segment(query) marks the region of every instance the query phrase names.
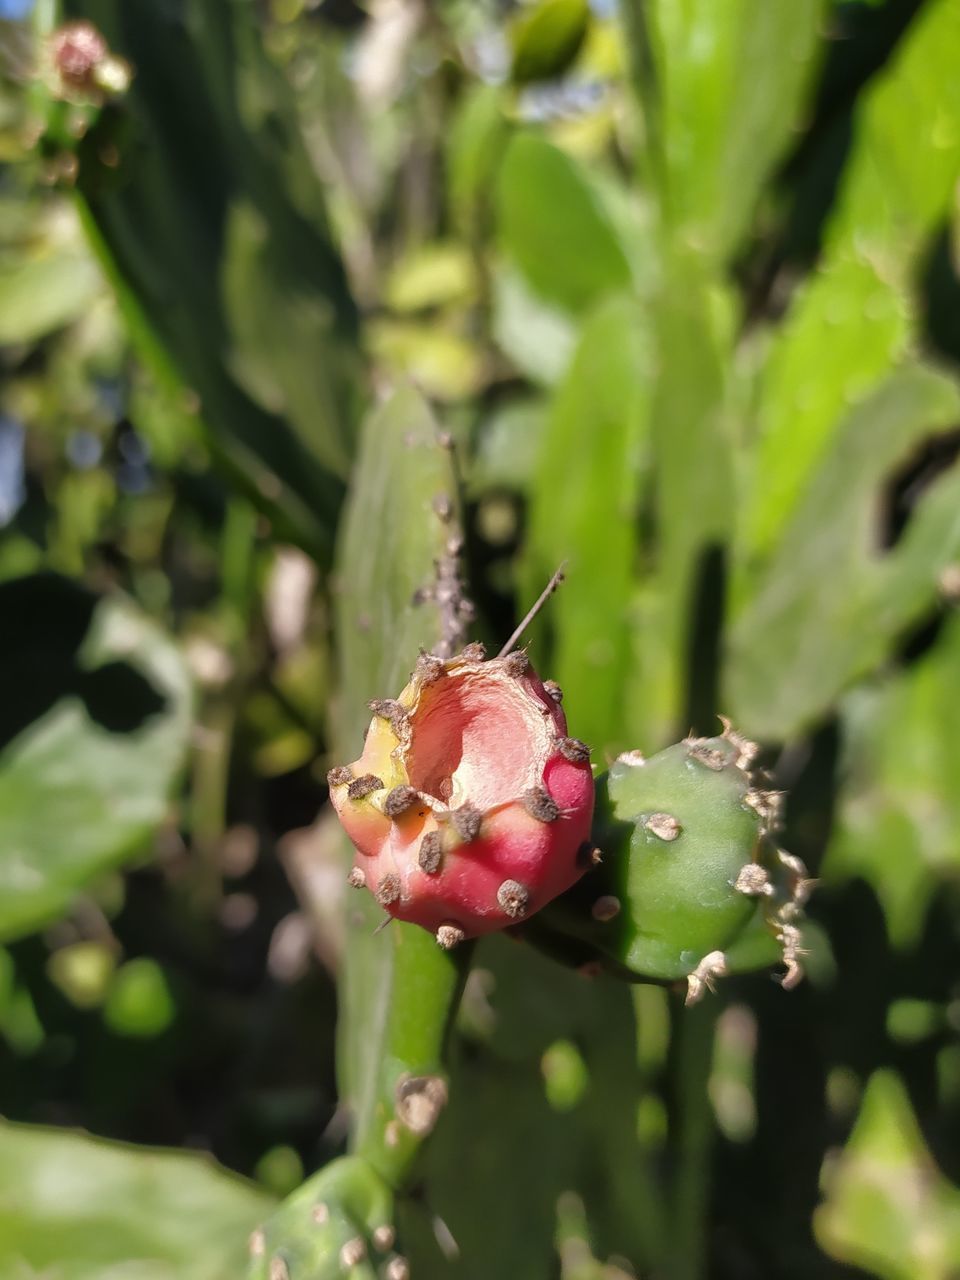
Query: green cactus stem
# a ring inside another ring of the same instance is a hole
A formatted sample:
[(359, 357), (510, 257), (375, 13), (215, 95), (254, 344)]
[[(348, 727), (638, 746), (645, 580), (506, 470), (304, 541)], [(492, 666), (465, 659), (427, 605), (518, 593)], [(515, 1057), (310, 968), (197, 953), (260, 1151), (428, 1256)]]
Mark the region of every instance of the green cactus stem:
[[(383, 917), (384, 902), (364, 893), (351, 895), (347, 918), (347, 947), (341, 974), (337, 1057), (342, 1097), (351, 1117), (350, 1154), (324, 1168), (288, 1198), (252, 1240), (251, 1280), (320, 1280), (344, 1276), (404, 1280), (411, 1267), (398, 1235), (412, 1215), (407, 1191), (421, 1150), (443, 1112), (449, 1089), (444, 1059), (445, 1043), (474, 949), (469, 944), (445, 951), (424, 930)], [(427, 406), (411, 388), (404, 388), (379, 407), (366, 424), (338, 546), (336, 609), (341, 684), (344, 691), (335, 735), (343, 754), (361, 735), (372, 691), (396, 689), (415, 666), (422, 676), (463, 646), (470, 609), (459, 578), (458, 486), (451, 440), (438, 430)], [(331, 769), (330, 786), (349, 785), (357, 799), (375, 794), (384, 781), (372, 774), (348, 778), (342, 770)], [(387, 699), (377, 702), (374, 715), (397, 716), (403, 709)], [(395, 793), (391, 804), (402, 810), (403, 796)], [(421, 644), (431, 651), (417, 660)]]
[(724, 722), (724, 734), (711, 738), (689, 738), (646, 760), (637, 750), (622, 754), (598, 782), (594, 845), (583, 854), (596, 863), (594, 870), (529, 924), (528, 937), (555, 955), (592, 968), (602, 967), (631, 981), (686, 982), (688, 1003), (695, 1003), (725, 975), (783, 961), (782, 985), (792, 988), (802, 977), (799, 921), (812, 884), (801, 861), (777, 847), (781, 795), (769, 790), (751, 769), (758, 749)]

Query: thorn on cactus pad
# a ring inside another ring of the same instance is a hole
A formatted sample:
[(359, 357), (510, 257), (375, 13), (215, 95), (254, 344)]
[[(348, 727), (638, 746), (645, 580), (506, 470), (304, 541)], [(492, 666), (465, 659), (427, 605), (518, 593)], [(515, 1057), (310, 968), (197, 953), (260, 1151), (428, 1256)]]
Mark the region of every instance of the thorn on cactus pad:
[(396, 1238), (396, 1233), (392, 1224), (386, 1223), (376, 1227), (372, 1233), (372, 1240), (375, 1247), (381, 1252), (387, 1252), (392, 1248)]
[(590, 747), (579, 739), (571, 737), (561, 737), (558, 741), (558, 749), (560, 753), (568, 762), (576, 764), (588, 763), (590, 756)]
[(530, 901), (530, 893), (527, 887), (515, 879), (508, 879), (503, 882), (498, 889), (497, 900), (500, 907), (507, 915), (514, 919), (519, 919), (528, 912)]
[(277, 1254), (270, 1262), (268, 1276), (268, 1280), (290, 1280), (290, 1273), (286, 1261)]
[(349, 785), (347, 794), (350, 800), (364, 799), (373, 792), (383, 789), (383, 781), (374, 774), (366, 774), (354, 779)]
[(380, 905), (386, 907), (394, 903), (400, 898), (401, 890), (400, 877), (394, 873), (387, 873), (379, 882), (375, 891), (375, 898)]
[(413, 674), (424, 684), (430, 684), (441, 678), (446, 673), (446, 665), (443, 659), (431, 653), (421, 650)]
[(434, 512), (443, 523), (447, 523), (452, 519), (453, 513), (453, 504), (448, 494), (440, 493), (435, 496), (432, 502), (432, 507)]
[(446, 923), (439, 926), (436, 933), (436, 941), (442, 949), (449, 950), (461, 943), (465, 937), (464, 929), (453, 923)]
[(652, 834), (664, 841), (671, 842), (677, 839), (682, 831), (682, 827), (678, 820), (671, 815), (663, 812), (659, 812), (649, 815), (644, 824), (645, 828)]
[(318, 1225), (323, 1225), (329, 1220), (329, 1209), (326, 1203), (322, 1201), (316, 1204), (311, 1213), (311, 1217), (314, 1223)]
[(349, 873), (347, 879), (349, 886), (356, 888), (362, 888), (366, 887), (366, 877), (362, 868), (358, 866), (354, 866)]
[(802, 860), (782, 849), (777, 852), (778, 859), (783, 866), (797, 875), (802, 876), (806, 876), (806, 868)]
[(552, 680), (547, 680), (543, 682), (543, 687), (550, 698), (558, 705), (562, 704), (563, 700), (563, 692), (558, 683)]
[(384, 1142), (388, 1149), (394, 1149), (399, 1145), (400, 1139), (400, 1126), (396, 1120), (389, 1120), (385, 1126), (384, 1131)]
[(615, 895), (604, 895), (596, 899), (591, 909), (591, 914), (594, 919), (601, 923), (609, 922), (621, 912), (621, 902)]
[(707, 740), (691, 738), (687, 738), (683, 741), (687, 749), (687, 758), (696, 762), (713, 771), (719, 772), (723, 770), (727, 763), (727, 759), (723, 751), (705, 744)]
[(781, 818), (784, 793), (773, 790), (749, 790), (743, 798), (743, 803), (750, 807), (757, 814), (767, 831), (777, 830), (781, 825)]
[(351, 769), (347, 766), (335, 766), (328, 771), (327, 776), (327, 782), (329, 787), (331, 787), (349, 784), (353, 779), (353, 775)]
[(481, 662), (485, 660), (486, 656), (486, 648), (482, 642), (472, 642), (464, 647), (459, 654), (459, 658), (464, 661), (477, 662)]
[(341, 1267), (348, 1270), (358, 1265), (366, 1255), (366, 1249), (363, 1239), (358, 1236), (346, 1241), (340, 1251), (339, 1258)]
[(772, 896), (775, 892), (767, 870), (758, 863), (747, 863), (741, 869), (733, 886), (735, 890), (747, 896)]
[(638, 750), (631, 750), (619, 754), (616, 759), (616, 763), (627, 765), (629, 767), (641, 767), (646, 764), (646, 757)]
[(777, 857), (782, 866), (789, 872), (791, 881), (789, 889), (793, 906), (799, 911), (807, 902), (818, 881), (808, 877), (806, 866), (801, 859), (783, 850), (777, 850)]
[(785, 990), (791, 990), (799, 984), (803, 976), (803, 969), (799, 959), (808, 953), (801, 947), (802, 936), (800, 930), (795, 925), (785, 924), (779, 929), (778, 938), (782, 948), (782, 956), (786, 971), (781, 980), (781, 984)]
[(448, 1100), (447, 1084), (440, 1076), (415, 1076), (404, 1074), (397, 1082), (395, 1089), (395, 1107), (396, 1117), (405, 1128), (415, 1135), (424, 1136), (431, 1132)]
[(418, 854), (418, 864), (421, 870), (430, 875), (435, 874), (440, 870), (442, 859), (442, 840), (439, 832), (432, 831), (427, 833), (422, 837)]
[(258, 1228), (252, 1232), (248, 1240), (248, 1250), (251, 1257), (256, 1258), (264, 1256), (266, 1249), (266, 1241), (264, 1231)]
[(410, 785), (403, 784), (393, 788), (386, 797), (383, 803), (383, 810), (387, 817), (395, 819), (400, 817), (419, 801), (420, 797), (418, 791)]
[(395, 1255), (388, 1263), (385, 1272), (385, 1280), (410, 1280), (410, 1267), (406, 1258), (400, 1255)]
[(688, 1007), (698, 1002), (706, 991), (715, 992), (715, 980), (727, 974), (726, 957), (722, 951), (716, 950), (703, 957), (696, 967), (688, 976), (685, 1003)]
[(523, 806), (530, 815), (539, 821), (547, 823), (556, 821), (560, 815), (560, 810), (554, 799), (544, 787), (535, 787), (526, 792), (522, 799)]
[(522, 649), (509, 653), (503, 660), (505, 671), (511, 676), (518, 678), (525, 676), (530, 671), (531, 665), (528, 655)]
[(459, 838), (465, 843), (471, 843), (479, 837), (482, 820), (482, 815), (478, 809), (468, 803), (452, 811), (450, 815), (450, 820)]
[(725, 716), (718, 717), (723, 725), (723, 737), (733, 745), (738, 752), (736, 762), (737, 767), (747, 771), (760, 752), (759, 744), (750, 740), (733, 728), (731, 721)]

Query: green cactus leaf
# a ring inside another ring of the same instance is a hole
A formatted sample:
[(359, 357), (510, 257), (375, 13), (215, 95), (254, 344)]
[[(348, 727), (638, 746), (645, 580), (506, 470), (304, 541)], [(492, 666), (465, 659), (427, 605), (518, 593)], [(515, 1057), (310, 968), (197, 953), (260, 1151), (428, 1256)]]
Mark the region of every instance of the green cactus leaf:
[[(606, 1251), (628, 1257), (639, 1267), (652, 1268), (663, 1245), (664, 1206), (651, 1155), (624, 1116), (633, 1114), (642, 1085), (636, 1054), (637, 1034), (629, 990), (617, 983), (589, 980), (502, 936), (491, 936), (478, 945), (476, 964), (465, 999), (466, 1015), (472, 998), (482, 1001), (484, 1014), (474, 1032), (462, 1028), (472, 1043), (453, 1063), (449, 1109), (425, 1158), (424, 1171), (427, 1199), (449, 1228), (461, 1251), (456, 1274), (478, 1280), (491, 1274), (547, 1277), (557, 1272), (551, 1246), (560, 1195), (578, 1192), (588, 1209), (592, 1238)], [(575, 1047), (588, 1080), (576, 1103), (558, 1112), (550, 1102), (550, 1054), (563, 1041)], [(510, 1195), (505, 1198), (502, 1169), (511, 1168)]]
[(512, 58), (511, 75), (514, 83), (521, 85), (559, 77), (572, 65), (583, 44), (590, 24), (590, 8), (587, 0), (538, 0), (515, 19), (511, 32)]
[(611, 291), (630, 287), (634, 281), (630, 255), (621, 238), (616, 219), (606, 204), (601, 189), (576, 160), (534, 133), (519, 133), (507, 145), (497, 182), (497, 221), (502, 246), (536, 293), (546, 300), (572, 311), (581, 311)]
[(145, 1), (97, 4), (71, 0), (68, 16), (91, 18), (136, 70), (128, 95), (106, 110), (79, 146), (78, 190), (89, 234), (117, 292), (143, 356), (173, 384), (190, 389), (222, 460), (291, 535), (320, 557), (328, 557), (353, 441), (357, 365), (357, 318), (340, 261), (323, 219), (323, 193), (301, 151), (283, 79), (265, 56), (253, 11), (243, 4), (188, 8), (175, 15)]
[(822, 876), (832, 884), (860, 876), (873, 886), (883, 906), (891, 942), (898, 947), (911, 947), (919, 937), (926, 909), (941, 879), (956, 875), (960, 839), (960, 801), (956, 781), (960, 769), (955, 730), (956, 675), (960, 661), (960, 619), (949, 621), (939, 644), (914, 667), (888, 676), (874, 685), (853, 691), (842, 701), (843, 753), (841, 768), (847, 780)]
[(822, 0), (800, 0), (786, 5), (770, 4), (765, 0), (740, 0), (720, 6), (709, 0), (678, 4), (660, 0), (650, 6), (647, 20), (655, 70), (655, 89), (664, 161), (662, 201), (666, 217), (676, 236), (716, 261), (726, 259), (746, 233), (763, 183), (787, 146), (800, 117), (814, 68), (819, 24), (826, 6)]
[(118, 597), (99, 599), (76, 585), (52, 575), (39, 575), (0, 584), (0, 613), (5, 618), (0, 691), (0, 937), (27, 933), (60, 914), (90, 879), (142, 853), (142, 844), (166, 813), (169, 793), (186, 754), (191, 720), (189, 679), (175, 648), (132, 604)]
[[(337, 551), (337, 625), (343, 692), (336, 728), (342, 750), (358, 755), (369, 718), (367, 703), (372, 697), (393, 696), (404, 686), (421, 647), (432, 650), (442, 638), (437, 608), (414, 598), (419, 590), (433, 586), (436, 560), (443, 555), (451, 531), (455, 531), (459, 489), (454, 455), (423, 397), (409, 385), (396, 391), (366, 420), (353, 473), (350, 499), (344, 511)], [(445, 495), (455, 516), (449, 525), (436, 514), (435, 501)]]
[(871, 392), (879, 379), (906, 354), (916, 322), (913, 282), (924, 245), (947, 214), (960, 170), (960, 86), (950, 71), (960, 58), (960, 12), (950, 0), (935, 0), (913, 23), (890, 65), (867, 90), (857, 112), (854, 146), (817, 272), (799, 290), (770, 351), (759, 408), (760, 440), (755, 460), (754, 481), (743, 523), (746, 548), (752, 553), (768, 551), (802, 497), (810, 477), (850, 407)]
[(493, 276), (492, 321), (493, 337), (502, 351), (532, 383), (549, 387), (554, 385), (564, 374), (577, 343), (578, 331), (572, 316), (558, 305), (548, 303), (536, 294), (520, 272), (510, 267), (503, 267)]
[(856, 1126), (841, 1154), (825, 1170), (825, 1200), (816, 1211), (813, 1226), (819, 1245), (832, 1257), (887, 1280), (946, 1280), (960, 1268), (960, 1190), (946, 1179), (934, 1163), (920, 1132), (908, 1095), (898, 1075), (891, 1071), (878, 1071), (868, 1080)]
[(601, 305), (586, 322), (570, 370), (559, 387), (541, 434), (531, 505), (524, 579), (526, 596), (533, 601), (559, 564), (566, 561), (567, 582), (551, 602), (546, 622), (552, 638), (548, 673), (565, 689), (567, 714), (578, 735), (591, 744), (598, 759), (604, 750), (622, 741), (628, 729), (623, 717), (623, 690), (631, 660), (628, 614), (634, 573), (636, 521), (648, 438), (653, 355), (648, 325), (640, 305), (632, 299), (616, 298)]
[(746, 731), (760, 737), (782, 739), (815, 720), (851, 680), (874, 667), (885, 655), (892, 640), (934, 602), (940, 572), (960, 553), (960, 479), (955, 468), (939, 479), (921, 499), (900, 542), (884, 552), (876, 519), (883, 482), (923, 439), (953, 426), (960, 414), (960, 391), (954, 381), (930, 369), (916, 366), (890, 377), (867, 401), (851, 411), (815, 473), (746, 606), (737, 615), (728, 636), (725, 683), (726, 705)]
[(110, 1280), (136, 1276), (136, 1280), (231, 1280), (242, 1272), (246, 1238), (274, 1204), (269, 1196), (199, 1155), (132, 1147), (65, 1131), (0, 1121), (0, 1255), (5, 1276), (43, 1276), (53, 1280)]
[[(556, 1198), (575, 1177), (575, 1151), (570, 1140), (572, 1120), (555, 1112), (548, 1103), (537, 1060), (521, 1063), (500, 1061), (486, 1054), (460, 1063), (455, 1075), (447, 1114), (427, 1154), (424, 1171), (431, 1206), (447, 1226), (461, 1253), (455, 1274), (467, 1280), (483, 1280), (491, 1275), (521, 1275), (530, 1280), (548, 1280), (557, 1273), (552, 1247)], [(503, 1169), (510, 1168), (510, 1195), (504, 1195)]]
[(704, 592), (716, 591), (735, 522), (730, 497), (734, 484), (734, 434), (728, 404), (727, 372), (732, 362), (735, 309), (730, 293), (709, 278), (694, 254), (670, 254), (661, 285), (650, 304), (659, 366), (650, 414), (652, 424), (655, 538), (644, 563), (649, 566), (634, 630), (635, 659), (627, 686), (628, 704), (632, 710), (630, 746), (639, 739), (653, 744), (671, 740), (699, 720), (705, 730), (717, 707), (700, 707), (690, 688), (692, 675), (711, 666), (711, 658), (690, 651), (690, 637), (700, 640), (706, 631), (698, 612)]
[[(438, 499), (444, 498), (452, 513), (457, 511), (458, 485), (453, 456), (423, 399), (411, 388), (400, 389), (370, 417), (364, 429), (337, 552), (337, 632), (341, 677), (341, 698), (335, 736), (343, 760), (359, 754), (372, 697), (395, 696), (406, 682), (420, 648), (434, 649), (443, 635), (435, 605), (417, 602), (419, 591), (435, 583), (435, 567), (455, 526), (438, 516)], [(375, 932), (383, 917), (371, 896), (357, 893), (348, 917), (348, 941), (341, 988), (342, 1009), (338, 1045), (338, 1065), (343, 1093), (356, 1115), (355, 1146), (396, 1177), (419, 1145), (408, 1133), (392, 1148), (385, 1147), (384, 1124), (393, 1113), (395, 1080), (404, 1072), (417, 1076), (440, 1071), (440, 1052), (466, 957), (441, 951), (429, 935), (415, 926), (393, 923), (386, 931)]]
[(0, 207), (0, 216), (5, 226), (0, 252), (0, 344), (31, 343), (83, 316), (105, 289), (102, 274), (80, 234), (75, 218), (47, 216), (34, 217), (27, 226), (18, 226), (9, 204)]
[(545, 431), (548, 413), (547, 405), (540, 398), (526, 397), (509, 401), (492, 411), (483, 421), (469, 473), (470, 496), (481, 498), (488, 490), (530, 491), (534, 485), (542, 435)]
[(489, 209), (491, 189), (499, 158), (508, 139), (510, 130), (504, 112), (504, 89), (499, 86), (478, 83), (466, 90), (450, 123), (446, 153), (447, 191), (451, 214), (469, 238), (480, 234)]

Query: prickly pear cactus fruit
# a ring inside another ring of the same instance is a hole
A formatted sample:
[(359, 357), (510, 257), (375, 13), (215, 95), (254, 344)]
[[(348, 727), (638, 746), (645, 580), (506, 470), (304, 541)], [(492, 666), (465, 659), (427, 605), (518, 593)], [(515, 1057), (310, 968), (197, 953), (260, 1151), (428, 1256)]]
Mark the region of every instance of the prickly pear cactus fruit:
[(249, 1241), (250, 1258), (249, 1280), (341, 1280), (345, 1275), (360, 1280), (365, 1277), (382, 1277), (386, 1280), (408, 1280), (410, 1269), (406, 1258), (396, 1250), (393, 1195), (385, 1183), (361, 1157), (346, 1156), (333, 1162), (295, 1191), (265, 1224), (254, 1232)]
[(688, 1002), (695, 1002), (725, 974), (783, 961), (782, 985), (792, 987), (802, 978), (800, 919), (811, 885), (802, 862), (776, 846), (781, 795), (763, 788), (750, 770), (758, 748), (725, 725), (723, 736), (687, 739), (648, 759), (634, 751), (621, 755), (598, 785), (596, 869), (542, 916), (543, 944), (559, 954), (565, 937), (573, 943), (575, 961), (593, 967), (602, 966), (637, 980), (686, 980)]
[(586, 869), (595, 788), (586, 745), (568, 736), (558, 688), (540, 681), (525, 653), (518, 651), (487, 661), (481, 645), (472, 644), (449, 660), (422, 653), (411, 679), (397, 699), (372, 701), (373, 716), (360, 760), (329, 773), (331, 800), (358, 853), (349, 882), (370, 891), (390, 915), (432, 931), (442, 948), (518, 923), (572, 885)]

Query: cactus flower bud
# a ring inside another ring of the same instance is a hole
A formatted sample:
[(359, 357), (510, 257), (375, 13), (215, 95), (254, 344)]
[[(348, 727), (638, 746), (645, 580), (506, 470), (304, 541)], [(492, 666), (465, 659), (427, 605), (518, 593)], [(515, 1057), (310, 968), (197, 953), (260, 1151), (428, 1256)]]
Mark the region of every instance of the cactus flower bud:
[(481, 645), (470, 645), (450, 660), (423, 653), (409, 683), (397, 698), (372, 701), (373, 715), (359, 761), (329, 771), (331, 800), (358, 853), (349, 883), (368, 888), (391, 916), (423, 926), (445, 947), (519, 922), (571, 886), (591, 863), (579, 855), (589, 838), (595, 791), (587, 746), (567, 735), (565, 718), (557, 697), (546, 689), (522, 651), (485, 662)]

